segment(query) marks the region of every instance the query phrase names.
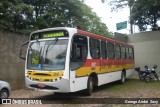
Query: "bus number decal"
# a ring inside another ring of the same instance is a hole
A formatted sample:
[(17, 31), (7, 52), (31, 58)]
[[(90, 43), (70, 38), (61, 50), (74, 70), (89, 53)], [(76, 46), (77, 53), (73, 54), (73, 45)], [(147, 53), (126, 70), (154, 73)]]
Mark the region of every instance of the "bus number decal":
[(91, 69), (94, 70), (96, 69), (96, 62), (92, 62), (94, 63), (91, 63)]

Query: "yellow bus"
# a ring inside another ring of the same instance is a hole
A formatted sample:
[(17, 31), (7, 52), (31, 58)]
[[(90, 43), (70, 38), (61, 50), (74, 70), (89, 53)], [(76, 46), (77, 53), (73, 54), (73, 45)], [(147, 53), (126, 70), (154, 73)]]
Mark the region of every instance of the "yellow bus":
[[(26, 56), (25, 71), (25, 82), (27, 87), (32, 89), (39, 90), (58, 92), (68, 93), (69, 92), (74, 92), (82, 90), (85, 90), (85, 94), (91, 95), (94, 86), (98, 86), (118, 80), (122, 83), (124, 83), (126, 78), (132, 74), (134, 70), (134, 49), (131, 45), (124, 43), (108, 38), (98, 35), (94, 34), (74, 28), (62, 27), (58, 27), (56, 28), (51, 28), (35, 31), (30, 35), (28, 47)], [(26, 43), (22, 45), (21, 49)], [(21, 57), (21, 50), (20, 55)]]

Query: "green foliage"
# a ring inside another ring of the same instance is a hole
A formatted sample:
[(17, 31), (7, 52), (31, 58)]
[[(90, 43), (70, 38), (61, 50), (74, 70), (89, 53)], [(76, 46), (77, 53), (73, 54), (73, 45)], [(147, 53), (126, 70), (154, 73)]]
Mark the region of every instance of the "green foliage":
[(42, 17), (38, 17), (35, 22), (35, 26), (39, 29), (47, 28), (48, 26), (48, 24), (46, 20)]
[(133, 7), (133, 5), (135, 1), (136, 0), (111, 0), (109, 4), (110, 6), (111, 4), (112, 8), (111, 7), (112, 11), (118, 11), (118, 9), (122, 9), (126, 7), (129, 7), (130, 13), (130, 17), (129, 21), (130, 25), (130, 31), (131, 35), (133, 32), (133, 28), (132, 24), (133, 26), (133, 21), (131, 19), (131, 13), (132, 15), (131, 11)]
[(99, 17), (97, 17), (96, 13), (92, 12), (92, 9), (90, 8), (86, 5), (82, 5), (83, 10), (82, 11), (83, 17), (77, 21), (79, 21), (80, 22), (76, 25), (78, 26), (83, 30), (97, 34), (104, 36), (113, 38), (113, 36), (111, 32), (108, 32), (108, 30), (107, 26), (103, 23), (101, 21)]
[(101, 21), (99, 17), (93, 12), (91, 8), (84, 4), (83, 0), (1, 0), (0, 3), (0, 29), (3, 30), (18, 32), (23, 33), (29, 33), (35, 30), (40, 29), (52, 27), (63, 27), (68, 25), (68, 24), (72, 26), (83, 30), (102, 35), (110, 37), (112, 37), (111, 33), (108, 30), (107, 26), (103, 23)]
[(140, 31), (146, 31), (146, 30), (149, 24), (151, 26), (154, 31), (154, 28), (158, 27), (157, 22), (160, 18), (160, 9), (159, 11), (160, 4), (159, 0), (111, 0), (110, 4), (112, 7), (112, 11), (118, 11), (116, 10), (121, 9), (125, 7), (129, 7), (130, 11), (130, 23), (133, 24), (137, 25), (138, 26)]
[(112, 11), (118, 11), (118, 9), (122, 9), (126, 7), (132, 7), (135, 0), (111, 0), (109, 3), (109, 4), (111, 7)]
[(159, 11), (160, 4), (159, 0), (144, 0), (146, 1), (140, 0), (136, 0), (134, 3), (132, 11), (132, 14), (131, 19), (134, 23), (135, 24), (139, 26), (140, 31), (144, 31), (146, 30), (148, 25), (150, 25), (153, 29), (157, 27), (158, 27), (157, 22), (159, 20), (160, 16), (160, 9)]
[(0, 29), (6, 30), (8, 31), (21, 32), (21, 30), (28, 28), (29, 30), (29, 25), (31, 21), (32, 15), (32, 8), (28, 5), (24, 4), (21, 0), (9, 0), (11, 1), (7, 0), (1, 0), (0, 3)]

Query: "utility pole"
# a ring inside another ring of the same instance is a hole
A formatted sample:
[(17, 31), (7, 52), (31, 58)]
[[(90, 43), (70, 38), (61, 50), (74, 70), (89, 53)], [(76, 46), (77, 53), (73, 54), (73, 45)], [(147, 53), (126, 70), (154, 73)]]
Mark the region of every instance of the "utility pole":
[(130, 24), (130, 33), (133, 34), (133, 21), (131, 19), (132, 11), (134, 0), (130, 0), (128, 1), (129, 5), (128, 3), (130, 11), (130, 16), (129, 20)]
[(130, 11), (130, 19), (129, 17), (130, 25), (130, 33), (133, 34), (133, 21), (131, 19), (131, 15), (132, 13), (131, 12), (132, 10), (130, 6), (129, 5)]

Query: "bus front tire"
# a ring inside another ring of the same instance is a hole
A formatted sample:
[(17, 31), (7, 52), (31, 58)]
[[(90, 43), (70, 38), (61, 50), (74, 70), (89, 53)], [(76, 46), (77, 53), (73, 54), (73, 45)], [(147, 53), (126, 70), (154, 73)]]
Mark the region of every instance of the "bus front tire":
[(92, 94), (93, 88), (93, 78), (90, 76), (87, 83), (87, 90), (86, 88), (85, 93), (88, 97), (89, 96)]

